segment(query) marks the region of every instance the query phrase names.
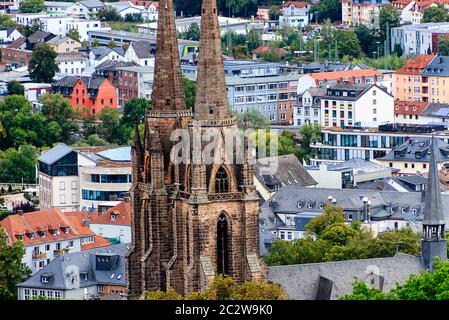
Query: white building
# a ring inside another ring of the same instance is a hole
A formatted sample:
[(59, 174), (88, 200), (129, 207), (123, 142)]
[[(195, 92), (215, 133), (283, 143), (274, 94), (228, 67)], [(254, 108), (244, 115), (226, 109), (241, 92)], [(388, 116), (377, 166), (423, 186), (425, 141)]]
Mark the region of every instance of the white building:
[(155, 47), (150, 42), (144, 41), (140, 41), (136, 42), (132, 42), (129, 46), (125, 54), (125, 61), (131, 62), (135, 62), (141, 66), (149, 66), (154, 67), (155, 61)]
[(55, 60), (59, 68), (59, 73), (56, 74), (56, 78), (62, 78), (68, 75), (84, 75), (88, 74), (87, 69), (88, 59), (79, 53), (77, 52), (71, 52), (67, 53), (62, 53), (58, 54)]
[(13, 243), (19, 241), (23, 242), (25, 249), (25, 253), (22, 260), (24, 264), (31, 268), (32, 272), (34, 273), (41, 269), (51, 262), (55, 257), (68, 252), (77, 252), (81, 251), (81, 238), (77, 230), (66, 216), (58, 209), (45, 210), (13, 215), (9, 216), (0, 222), (0, 226), (6, 231), (8, 239), (8, 243)]
[(449, 22), (442, 22), (440, 23), (427, 23), (411, 25), (406, 25), (394, 28), (391, 29), (391, 51), (393, 51), (396, 45), (400, 45), (404, 55), (417, 56), (415, 55), (424, 54), (435, 53), (436, 49), (435, 43), (436, 45), (440, 37), (449, 35)]
[(69, 7), (67, 9), (67, 13), (76, 17), (80, 18), (87, 19), (95, 17), (99, 10), (103, 9), (107, 7), (104, 3), (98, 0), (87, 0), (85, 1), (79, 1), (74, 3)]
[[(258, 21), (253, 23), (252, 21), (238, 18), (231, 18), (218, 16), (218, 20), (221, 31), (221, 35), (224, 35), (228, 30), (236, 32), (238, 34), (246, 34), (252, 29), (263, 30), (263, 23)], [(196, 16), (198, 17), (193, 17), (176, 19), (176, 27), (178, 32), (182, 33), (186, 31), (191, 25), (195, 23), (199, 26), (201, 25), (201, 16)], [(139, 33), (153, 35), (154, 37), (157, 33), (157, 22), (151, 22), (137, 25), (138, 31)]]
[(145, 9), (144, 9), (142, 13), (144, 20), (151, 22), (153, 21), (157, 21), (158, 19), (159, 7), (159, 3), (154, 1)]
[(416, 1), (414, 0), (409, 3), (402, 9), (400, 18), (402, 23), (420, 24), (424, 11), (428, 8), (432, 7), (436, 7), (438, 6), (435, 2), (431, 3), (430, 1), (421, 2), (423, 1)]
[(298, 96), (298, 103), (294, 107), (294, 111), (293, 115), (294, 119), (294, 125), (300, 126), (304, 124), (321, 124), (321, 97), (326, 93), (327, 89), (325, 88), (314, 88), (307, 89), (303, 94)]
[(92, 231), (101, 236), (110, 239), (115, 239), (116, 242), (123, 243), (131, 243), (131, 207), (129, 201), (125, 200), (104, 212), (100, 211), (93, 213), (89, 220), (89, 227)]
[(67, 13), (69, 7), (73, 5), (73, 2), (64, 2), (50, 1), (46, 1), (44, 2), (45, 8), (47, 13), (51, 15), (63, 15)]
[(93, 160), (95, 162), (85, 165), (80, 165), (79, 170), (79, 179), (80, 187), (79, 191), (80, 203), (80, 210), (84, 211), (93, 208), (98, 208), (99, 203), (104, 203), (110, 201), (115, 201), (126, 198), (131, 188), (131, 150), (130, 146), (102, 151), (95, 154), (81, 153), (85, 156)]
[(106, 61), (113, 60), (123, 61), (127, 61), (125, 57), (125, 52), (122, 47), (108, 48), (110, 47), (91, 47), (88, 55), (88, 59), (86, 72), (91, 74), (95, 72), (95, 68), (100, 65)]
[(42, 105), (39, 101), (39, 97), (43, 94), (52, 92), (51, 91), (51, 84), (39, 83), (23, 83), (24, 89), (24, 95), (27, 100), (32, 104), (33, 110), (35, 112), (37, 112), (41, 110)]
[(281, 6), (282, 14), (279, 18), (280, 25), (282, 26), (299, 27), (303, 27), (309, 24), (309, 12), (311, 8), (311, 3), (307, 2), (290, 1), (285, 3)]
[(139, 6), (135, 6), (132, 2), (128, 1), (121, 1), (117, 2), (114, 2), (108, 3), (109, 6), (116, 9), (119, 15), (123, 18), (125, 18), (127, 14), (142, 14), (144, 9), (144, 8)]
[(16, 28), (12, 27), (0, 27), (0, 46), (8, 45), (10, 44), (19, 38), (23, 36), (22, 35)]
[(106, 31), (112, 28), (104, 26), (99, 20), (93, 20), (81, 19), (65, 15), (59, 16), (47, 16), (40, 19), (43, 24), (45, 31), (50, 32), (56, 35), (62, 36), (66, 36), (68, 32), (72, 29), (77, 30), (80, 36), (80, 41), (88, 40), (88, 31)]
[(36, 21), (41, 20), (48, 17), (48, 14), (44, 12), (39, 12), (41, 13), (20, 13), (16, 14), (15, 19), (18, 24), (25, 26), (31, 26)]
[(93, 164), (94, 162), (80, 154), (70, 147), (64, 144), (60, 144), (50, 150), (41, 154), (38, 160), (38, 176), (39, 184), (40, 206), (40, 210), (49, 210), (53, 208), (57, 208), (64, 212), (71, 212), (79, 210), (79, 190), (78, 167), (80, 164), (85, 165)]
[(382, 88), (376, 85), (368, 85), (336, 84), (328, 88), (326, 93), (321, 100), (321, 126), (326, 127), (360, 126), (365, 127), (376, 127), (380, 124), (390, 123), (394, 123), (394, 97), (388, 93)]

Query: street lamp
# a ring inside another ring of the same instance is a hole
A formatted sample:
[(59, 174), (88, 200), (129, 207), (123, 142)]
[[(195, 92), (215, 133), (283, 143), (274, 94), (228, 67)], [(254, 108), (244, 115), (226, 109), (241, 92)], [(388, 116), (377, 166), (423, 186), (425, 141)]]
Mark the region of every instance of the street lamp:
[(377, 54), (378, 54), (377, 65), (378, 66), (377, 69), (379, 69), (379, 65), (380, 53), (380, 43), (379, 41), (375, 42), (377, 43), (377, 49), (378, 47)]

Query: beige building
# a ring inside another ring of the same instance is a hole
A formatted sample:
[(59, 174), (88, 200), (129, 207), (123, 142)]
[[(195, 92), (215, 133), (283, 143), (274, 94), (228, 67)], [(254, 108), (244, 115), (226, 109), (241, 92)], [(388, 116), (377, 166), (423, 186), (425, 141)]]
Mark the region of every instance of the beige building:
[(449, 103), (449, 57), (437, 55), (432, 60), (424, 69), (421, 73), (421, 76), (424, 82), (426, 82), (428, 86), (429, 102), (434, 103)]
[(77, 51), (77, 49), (81, 47), (81, 43), (68, 37), (57, 36), (46, 43), (58, 53), (62, 53), (73, 52)]
[(369, 0), (342, 0), (342, 23), (347, 26), (360, 25), (374, 26), (379, 27), (379, 15), (381, 8), (390, 2), (383, 0), (379, 1)]

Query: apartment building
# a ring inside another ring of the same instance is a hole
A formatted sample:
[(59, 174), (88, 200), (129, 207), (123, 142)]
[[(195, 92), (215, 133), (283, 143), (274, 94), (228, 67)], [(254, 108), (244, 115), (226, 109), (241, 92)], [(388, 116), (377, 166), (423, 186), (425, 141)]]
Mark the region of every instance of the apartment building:
[(336, 84), (327, 88), (326, 92), (321, 99), (321, 126), (326, 127), (332, 126), (333, 127), (357, 126), (368, 127), (376, 127), (380, 124), (394, 122), (394, 98), (382, 88), (374, 84), (369, 85), (365, 84)]
[(377, 84), (385, 80), (383, 77), (377, 70), (373, 68), (367, 69), (357, 69), (329, 72), (310, 73), (303, 76), (298, 80), (298, 94), (302, 94), (306, 90), (313, 87), (322, 87), (328, 85), (333, 85), (338, 83), (359, 84)]
[(59, 93), (70, 99), (72, 107), (76, 109), (81, 109), (85, 107), (93, 114), (97, 114), (107, 106), (113, 108), (117, 108), (118, 104), (116, 89), (110, 82), (109, 80), (98, 76), (93, 77), (79, 76), (66, 76), (52, 85), (52, 93)]
[(428, 77), (422, 77), (421, 73), (434, 58), (434, 56), (421, 54), (415, 58), (408, 60), (404, 66), (395, 72), (395, 87), (394, 94), (395, 100), (404, 101), (425, 102), (429, 102), (429, 88)]
[(381, 125), (377, 128), (367, 128), (359, 127), (347, 128), (335, 127), (323, 128), (321, 141), (310, 146), (316, 150), (317, 154), (314, 159), (311, 159), (311, 165), (317, 165), (322, 162), (331, 163), (338, 163), (346, 161), (353, 158), (360, 158), (371, 161), (384, 157), (386, 154), (412, 137), (422, 137), (431, 138), (433, 130), (436, 132), (436, 136), (448, 143), (449, 135), (444, 124), (440, 125), (422, 125), (389, 124), (385, 125)]
[(422, 54), (427, 54), (436, 53), (438, 48), (438, 44), (440, 37), (449, 35), (449, 22), (443, 22), (439, 23), (433, 23), (411, 24), (405, 25), (391, 29), (391, 46), (390, 50), (393, 51), (396, 45), (399, 45), (403, 51), (403, 55), (408, 56), (414, 56)]
[(226, 77), (226, 81), (228, 92), (228, 99), (231, 109), (238, 113), (242, 113), (250, 109), (255, 109), (259, 111), (268, 118), (272, 123), (289, 124), (293, 124), (293, 107), (296, 103), (297, 92), (297, 83), (300, 75), (296, 74), (289, 74), (289, 75), (269, 77), (256, 77), (250, 78), (230, 77)]
[(294, 125), (299, 126), (306, 124), (321, 124), (321, 98), (327, 93), (327, 89), (322, 87), (320, 88), (311, 88), (306, 90), (302, 95), (298, 95), (298, 103), (294, 107)]
[(292, 1), (288, 1), (283, 4), (280, 8), (282, 13), (280, 17), (279, 16), (279, 21), (281, 26), (288, 26), (297, 28), (300, 27), (304, 27), (309, 24), (309, 13), (312, 6), (311, 2)]
[(349, 26), (353, 26), (362, 25), (379, 27), (379, 14), (381, 9), (386, 5), (390, 4), (390, 0), (342, 0), (342, 21), (343, 25)]
[(107, 5), (102, 2), (98, 0), (87, 0), (83, 1), (78, 1), (74, 3), (69, 7), (67, 8), (67, 12), (68, 14), (79, 18), (86, 19), (94, 18), (98, 12), (98, 11), (107, 7)]
[(119, 106), (124, 106), (126, 103), (134, 98), (140, 98), (151, 99), (152, 90), (154, 77), (154, 68), (150, 67), (140, 66), (136, 66), (132, 67), (121, 67), (117, 68), (118, 76), (117, 88), (118, 90), (118, 101)]
[[(383, 157), (377, 159), (378, 162), (390, 168), (398, 169), (400, 175), (409, 174), (428, 173), (430, 160), (429, 148), (431, 143), (431, 138), (427, 137), (414, 137), (409, 139), (402, 144), (396, 147), (390, 152)], [(438, 148), (436, 148), (436, 158), (435, 160), (438, 164), (438, 169), (441, 170), (446, 163), (449, 163), (449, 144), (439, 139), (435, 139), (438, 143)]]
[(421, 77), (423, 81), (428, 87), (428, 101), (432, 103), (449, 103), (449, 56), (444, 56), (436, 55), (421, 72)]
[(79, 191), (80, 205), (80, 210), (84, 211), (98, 208), (99, 204), (103, 204), (125, 199), (131, 187), (131, 147), (121, 147), (102, 151), (94, 154), (82, 152), (81, 154), (93, 161), (85, 165), (79, 166), (79, 181), (80, 187)]

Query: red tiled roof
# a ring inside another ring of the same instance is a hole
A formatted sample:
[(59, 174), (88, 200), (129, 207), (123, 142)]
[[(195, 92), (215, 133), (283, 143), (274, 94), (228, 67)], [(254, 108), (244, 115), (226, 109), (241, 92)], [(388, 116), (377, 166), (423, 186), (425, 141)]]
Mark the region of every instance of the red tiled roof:
[(295, 1), (289, 1), (285, 3), (280, 7), (288, 7), (292, 5), (296, 7), (297, 8), (301, 8), (305, 7), (310, 4), (309, 2)]
[(426, 55), (422, 54), (413, 59), (408, 60), (404, 66), (395, 72), (397, 74), (415, 75), (419, 75), (422, 70), (426, 68), (429, 63), (431, 62), (434, 57), (434, 55)]
[(395, 101), (395, 106), (394, 113), (396, 114), (415, 115), (419, 115), (427, 108), (430, 103), (428, 102), (402, 101)]
[(81, 250), (86, 250), (94, 248), (102, 247), (111, 245), (110, 241), (94, 233), (82, 220), (85, 215), (84, 213), (72, 213), (68, 215), (68, 218), (81, 237), (90, 236), (94, 236), (94, 243), (81, 244)]
[[(99, 224), (120, 225), (131, 225), (131, 207), (129, 202), (124, 201), (112, 208), (111, 208), (104, 213), (100, 215), (97, 213), (93, 214), (90, 220), (91, 223)], [(111, 215), (115, 216), (114, 220), (111, 219)]]
[(345, 70), (341, 71), (329, 72), (311, 73), (310, 76), (316, 81), (335, 80), (339, 80), (345, 78), (371, 77), (380, 77), (381, 75), (376, 69), (372, 68), (371, 69), (351, 70)]
[(8, 48), (17, 49), (23, 44), (26, 42), (26, 37), (20, 37), (17, 39), (8, 46)]
[(288, 54), (288, 53), (285, 49), (281, 48), (274, 48), (267, 46), (260, 46), (252, 51), (252, 54), (261, 54), (265, 53), (269, 51), (273, 51), (277, 54), (281, 56), (284, 56)]
[[(4, 228), (9, 237), (9, 241), (12, 242), (20, 241), (18, 236), (24, 236), (23, 242), (25, 246), (29, 246), (37, 244), (76, 238), (78, 238), (79, 234), (70, 221), (60, 210), (55, 208), (47, 211), (40, 211), (11, 215), (1, 221), (0, 222), (0, 226)], [(38, 235), (38, 231), (45, 231), (45, 236)], [(69, 227), (69, 232), (65, 234), (65, 230), (61, 230), (66, 227)], [(49, 230), (58, 230), (59, 234), (54, 234)], [(34, 239), (30, 239), (32, 235), (34, 235)]]

